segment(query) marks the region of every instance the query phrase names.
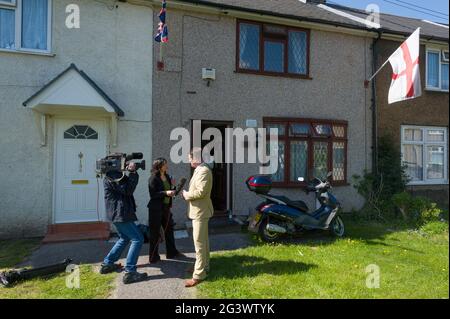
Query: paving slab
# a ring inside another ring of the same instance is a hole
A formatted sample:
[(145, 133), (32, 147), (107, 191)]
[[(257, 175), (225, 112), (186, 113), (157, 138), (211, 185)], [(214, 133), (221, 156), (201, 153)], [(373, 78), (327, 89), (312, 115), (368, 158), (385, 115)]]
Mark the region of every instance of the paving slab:
[[(138, 263), (138, 272), (146, 272), (149, 276), (147, 280), (142, 282), (128, 285), (122, 283), (123, 273), (118, 276), (115, 289), (109, 298), (124, 299), (189, 299), (196, 298), (196, 288), (186, 289), (183, 282), (192, 275), (185, 271), (195, 263), (195, 252), (191, 234), (189, 237), (176, 240), (177, 249), (187, 256), (181, 259), (171, 260), (166, 260), (164, 242), (160, 247), (161, 262), (149, 265), (149, 245), (145, 244), (142, 249)], [(48, 244), (42, 245), (32, 253), (32, 255), (19, 266), (23, 267), (27, 266), (38, 267), (60, 262), (67, 258), (71, 258), (75, 264), (92, 264), (98, 267), (114, 244), (114, 240), (104, 241), (93, 240), (85, 241)], [(233, 250), (249, 246), (251, 241), (246, 233), (218, 233), (210, 235), (211, 252)], [(124, 266), (126, 251), (120, 261)]]

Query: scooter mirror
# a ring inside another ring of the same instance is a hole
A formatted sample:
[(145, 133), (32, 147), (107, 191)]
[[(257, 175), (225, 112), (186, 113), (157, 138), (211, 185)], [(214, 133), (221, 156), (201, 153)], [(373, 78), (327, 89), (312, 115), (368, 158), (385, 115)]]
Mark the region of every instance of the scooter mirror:
[(298, 177), (298, 181), (300, 182), (304, 182), (305, 179), (302, 177)]
[(332, 177), (333, 173), (331, 170), (329, 173), (328, 171), (327, 178), (328, 178)]

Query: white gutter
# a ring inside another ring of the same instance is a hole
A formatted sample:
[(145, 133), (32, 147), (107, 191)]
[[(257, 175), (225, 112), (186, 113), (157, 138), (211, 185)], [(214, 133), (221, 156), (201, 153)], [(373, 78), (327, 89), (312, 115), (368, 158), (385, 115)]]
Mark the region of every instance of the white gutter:
[(449, 29), (449, 26), (448, 26), (434, 22), (427, 20), (423, 20), (421, 21), (427, 23), (437, 26), (442, 27), (448, 29)]

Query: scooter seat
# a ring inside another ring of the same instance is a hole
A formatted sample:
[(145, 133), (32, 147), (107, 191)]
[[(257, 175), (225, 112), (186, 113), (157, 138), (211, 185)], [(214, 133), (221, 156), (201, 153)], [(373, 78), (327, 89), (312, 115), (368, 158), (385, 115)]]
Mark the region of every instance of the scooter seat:
[(285, 203), (289, 206), (300, 210), (304, 212), (308, 212), (309, 209), (306, 204), (302, 201), (293, 201), (288, 198), (284, 196), (273, 195), (271, 193), (270, 196), (281, 201)]

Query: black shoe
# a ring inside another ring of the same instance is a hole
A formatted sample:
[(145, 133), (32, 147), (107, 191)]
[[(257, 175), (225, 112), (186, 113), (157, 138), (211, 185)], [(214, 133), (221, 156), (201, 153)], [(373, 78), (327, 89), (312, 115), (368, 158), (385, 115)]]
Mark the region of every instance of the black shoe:
[(130, 272), (126, 272), (123, 278), (123, 283), (125, 284), (129, 284), (139, 282), (144, 280), (148, 277), (147, 273)]
[(120, 264), (109, 264), (111, 265), (102, 264), (100, 270), (100, 274), (106, 274), (118, 271), (118, 270), (122, 270), (122, 265)]
[(154, 264), (160, 261), (161, 261), (161, 260), (160, 256), (158, 256), (154, 258), (149, 260), (150, 265), (151, 264)]
[(187, 257), (185, 255), (180, 252), (177, 251), (175, 254), (168, 254), (166, 255), (166, 259), (174, 259)]

